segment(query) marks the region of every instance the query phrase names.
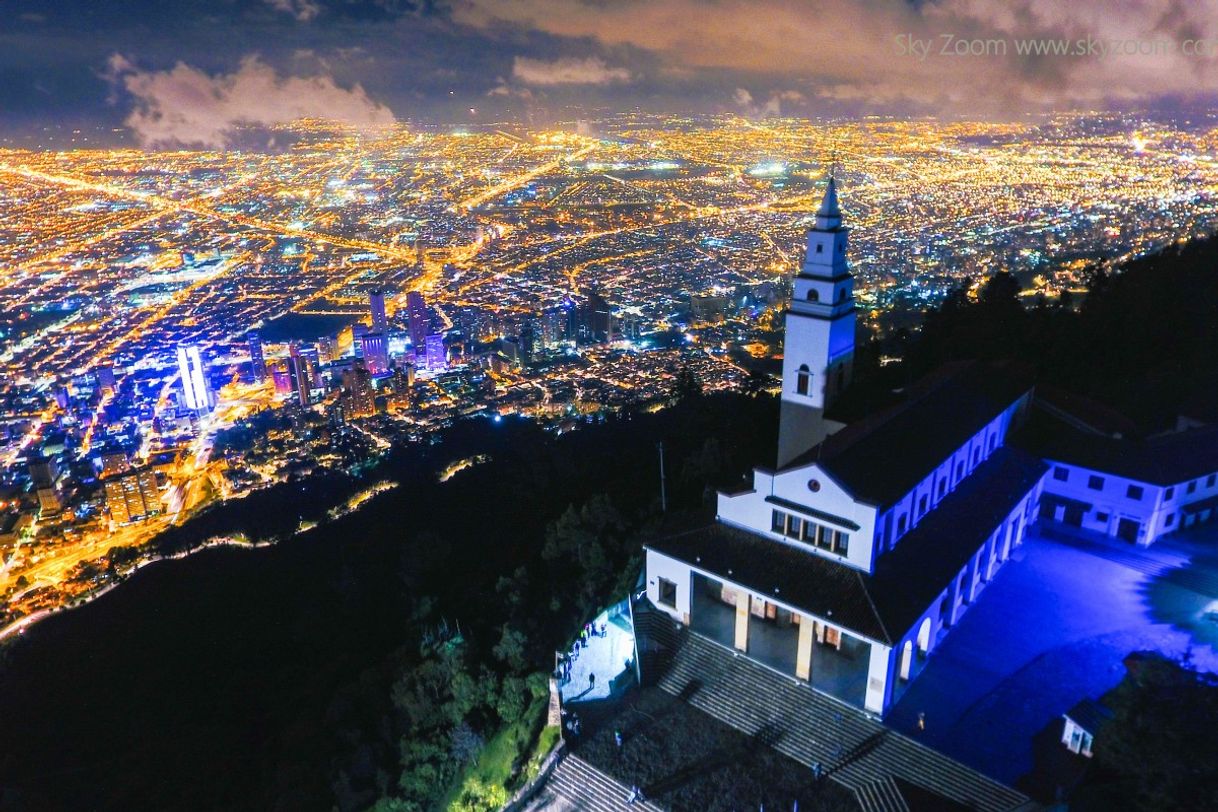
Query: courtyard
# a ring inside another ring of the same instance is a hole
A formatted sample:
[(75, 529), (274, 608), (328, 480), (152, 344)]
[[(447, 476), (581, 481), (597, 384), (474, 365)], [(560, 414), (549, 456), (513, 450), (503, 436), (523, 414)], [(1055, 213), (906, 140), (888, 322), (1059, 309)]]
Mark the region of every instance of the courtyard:
[(1125, 542), (1055, 525), (1038, 526), (956, 626), (934, 651), (885, 721), (894, 727), (995, 778), (1013, 784), (1034, 768), (1033, 740), (1082, 698), (1096, 699), (1115, 686), (1125, 674), (1123, 659), (1132, 652), (1148, 649), (1176, 659), (1190, 659), (1197, 669), (1218, 672), (1218, 525), (1210, 524), (1165, 538), (1149, 548), (1137, 548)]

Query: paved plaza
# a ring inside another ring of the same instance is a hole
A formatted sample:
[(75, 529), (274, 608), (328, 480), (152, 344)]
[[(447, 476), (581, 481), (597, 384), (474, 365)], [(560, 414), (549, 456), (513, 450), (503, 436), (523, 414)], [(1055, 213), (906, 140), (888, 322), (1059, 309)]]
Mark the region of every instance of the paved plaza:
[[(914, 680), (886, 720), (889, 724), (1002, 781), (1013, 783), (1033, 768), (1033, 738), (1082, 698), (1099, 698), (1124, 677), (1123, 659), (1133, 651), (1150, 650), (1178, 659), (1188, 657), (1199, 669), (1218, 672), (1218, 526), (1211, 525), (1166, 538), (1145, 550), (1117, 540), (1053, 526), (1037, 530), (987, 588), (957, 626), (933, 652), (920, 676)], [(925, 714), (925, 730), (917, 731), (918, 713)]]
[[(617, 694), (633, 680), (634, 637), (629, 614), (623, 602), (599, 614), (592, 623), (596, 629), (604, 628), (604, 636), (593, 636), (574, 655), (569, 680), (559, 682), (563, 703), (604, 699)], [(590, 681), (592, 674), (596, 679)]]

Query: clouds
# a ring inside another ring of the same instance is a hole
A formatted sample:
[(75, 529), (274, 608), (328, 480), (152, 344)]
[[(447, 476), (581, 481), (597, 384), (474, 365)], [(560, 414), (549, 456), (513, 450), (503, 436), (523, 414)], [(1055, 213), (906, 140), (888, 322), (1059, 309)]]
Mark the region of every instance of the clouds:
[(127, 92), (135, 105), (125, 121), (144, 147), (192, 146), (221, 149), (231, 144), (235, 129), (241, 125), (273, 126), (302, 118), (321, 118), (339, 121), (358, 127), (371, 128), (393, 124), (395, 118), (388, 108), (370, 99), (359, 83), (348, 89), (338, 86), (332, 77), (322, 74), (304, 77), (279, 75), (255, 56), (246, 57), (235, 72), (213, 76), (181, 62), (168, 71), (141, 71), (120, 54), (111, 55), (107, 76)]
[(763, 104), (756, 104), (751, 92), (744, 88), (736, 88), (733, 94), (733, 102), (746, 114), (752, 116), (781, 116), (783, 112), (783, 102), (802, 104), (807, 101), (804, 94), (795, 90), (783, 90), (773, 92)]
[(517, 56), (513, 61), (512, 77), (526, 85), (543, 86), (568, 85), (604, 85), (628, 81), (632, 78), (630, 71), (619, 67), (609, 67), (601, 58), (591, 57), (583, 59), (565, 58), (549, 61)]
[(265, 0), (266, 3), (274, 9), (288, 14), (300, 22), (308, 22), (320, 14), (322, 10), (321, 6), (314, 0)]
[[(917, 3), (882, 0), (753, 0), (622, 0), (611, 2), (574, 0), (464, 0), (454, 7), (454, 19), (470, 28), (537, 32), (612, 49), (635, 48), (654, 56), (665, 69), (729, 83), (725, 87), (752, 87), (749, 100), (735, 104), (758, 111), (782, 106), (781, 92), (795, 85), (810, 98), (826, 102), (872, 102), (873, 109), (902, 104), (955, 112), (1021, 114), (1030, 110), (1104, 102), (1148, 101), (1167, 95), (1186, 97), (1218, 92), (1218, 0), (1143, 0), (1115, 5), (1108, 0), (945, 0)], [(1021, 43), (1050, 40), (1070, 44), (1070, 54), (1021, 52)], [(989, 54), (957, 53), (955, 43), (999, 42)], [(1076, 45), (1089, 41), (1134, 45), (1134, 50), (1096, 52)], [(900, 48), (899, 36), (928, 43), (925, 57)], [(1209, 56), (1184, 53), (1187, 38), (1211, 43)]]

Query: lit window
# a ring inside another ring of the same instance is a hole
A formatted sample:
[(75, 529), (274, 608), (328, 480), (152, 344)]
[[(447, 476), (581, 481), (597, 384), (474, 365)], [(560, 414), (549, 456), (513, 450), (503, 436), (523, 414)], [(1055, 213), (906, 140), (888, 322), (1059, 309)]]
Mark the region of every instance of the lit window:
[(1127, 498), (1135, 500), (1142, 500), (1144, 493), (1142, 486), (1132, 485), (1127, 486)]
[(1090, 475), (1088, 481), (1088, 488), (1094, 490), (1102, 490), (1104, 486), (1104, 478), (1096, 475)]

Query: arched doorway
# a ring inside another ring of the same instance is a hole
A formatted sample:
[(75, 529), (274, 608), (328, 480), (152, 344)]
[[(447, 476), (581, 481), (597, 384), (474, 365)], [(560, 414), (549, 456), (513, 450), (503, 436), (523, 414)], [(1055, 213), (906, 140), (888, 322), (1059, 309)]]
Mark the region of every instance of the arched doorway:
[(899, 671), (899, 676), (900, 680), (905, 681), (909, 680), (912, 665), (913, 651), (913, 646), (912, 641), (906, 640), (903, 647)]
[(932, 625), (932, 620), (928, 617), (923, 620), (917, 636), (917, 643), (919, 654), (925, 656), (929, 650)]

